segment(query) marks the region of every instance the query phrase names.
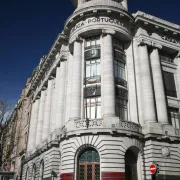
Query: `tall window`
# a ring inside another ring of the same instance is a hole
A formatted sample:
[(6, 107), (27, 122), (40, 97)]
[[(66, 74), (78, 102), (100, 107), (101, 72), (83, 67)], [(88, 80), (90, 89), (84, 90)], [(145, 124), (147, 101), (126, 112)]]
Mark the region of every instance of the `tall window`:
[(36, 178), (36, 165), (34, 163), (32, 171), (32, 180), (35, 180)]
[(125, 120), (125, 122), (128, 118), (127, 107), (127, 91), (126, 70), (126, 57), (124, 51), (123, 43), (119, 40), (115, 38), (114, 37), (113, 43), (114, 41), (114, 71), (116, 90), (116, 101), (115, 108), (116, 117), (117, 115), (120, 119), (121, 120)]
[(97, 151), (93, 149), (89, 149), (81, 153), (78, 159), (78, 180), (100, 180), (100, 159), (99, 155)]
[(39, 180), (43, 180), (44, 170), (44, 161), (41, 161), (40, 166), (40, 171)]
[(100, 86), (101, 80), (100, 55), (100, 37), (98, 36), (94, 36), (96, 37), (90, 37), (86, 39), (85, 48), (85, 67), (84, 93), (84, 102), (85, 118), (92, 119), (96, 119), (101, 118), (101, 84)]
[(173, 97), (177, 97), (176, 88), (175, 84), (174, 75), (173, 73), (167, 72), (164, 71), (163, 73), (164, 77), (165, 87), (166, 95), (169, 96)]
[(174, 128), (179, 129), (180, 129), (180, 118), (179, 109), (177, 108), (169, 107), (168, 109), (169, 115), (170, 123)]
[(25, 180), (29, 180), (29, 166), (26, 171), (26, 175)]

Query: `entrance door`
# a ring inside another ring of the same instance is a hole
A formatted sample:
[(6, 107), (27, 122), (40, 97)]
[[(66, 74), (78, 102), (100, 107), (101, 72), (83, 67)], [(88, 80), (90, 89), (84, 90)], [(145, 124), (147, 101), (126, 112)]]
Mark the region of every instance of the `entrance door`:
[(79, 159), (78, 178), (78, 180), (100, 180), (100, 167), (99, 156), (97, 151), (91, 149), (91, 150), (84, 151), (80, 156)]

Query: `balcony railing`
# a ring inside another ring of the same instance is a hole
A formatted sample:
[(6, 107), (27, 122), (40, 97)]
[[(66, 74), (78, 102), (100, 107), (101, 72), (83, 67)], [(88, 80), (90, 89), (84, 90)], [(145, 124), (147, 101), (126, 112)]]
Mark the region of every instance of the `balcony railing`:
[(93, 76), (84, 78), (84, 84), (90, 84), (101, 83), (101, 76), (99, 75), (97, 76)]
[(180, 129), (180, 114), (178, 113), (171, 112), (170, 114), (171, 116), (171, 122), (172, 126), (176, 129)]
[(127, 81), (124, 80), (124, 79), (117, 77), (115, 77), (115, 84), (121, 85), (122, 86), (126, 88), (127, 88)]

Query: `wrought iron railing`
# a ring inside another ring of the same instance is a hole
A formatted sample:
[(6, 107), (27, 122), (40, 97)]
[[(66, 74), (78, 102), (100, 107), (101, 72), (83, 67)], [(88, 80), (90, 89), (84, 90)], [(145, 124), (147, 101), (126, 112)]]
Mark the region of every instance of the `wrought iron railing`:
[(93, 45), (91, 46), (85, 47), (85, 50), (93, 49), (97, 49), (95, 48), (99, 49), (100, 47), (100, 45)]
[(126, 88), (127, 88), (127, 81), (124, 80), (124, 79), (117, 77), (115, 77), (115, 84), (121, 85), (122, 86)]
[(101, 83), (101, 76), (99, 75), (97, 76), (93, 76), (84, 78), (84, 84), (88, 84)]
[(86, 98), (96, 96), (100, 96), (101, 94), (101, 86), (99, 85), (94, 85), (86, 87), (84, 89), (84, 97)]

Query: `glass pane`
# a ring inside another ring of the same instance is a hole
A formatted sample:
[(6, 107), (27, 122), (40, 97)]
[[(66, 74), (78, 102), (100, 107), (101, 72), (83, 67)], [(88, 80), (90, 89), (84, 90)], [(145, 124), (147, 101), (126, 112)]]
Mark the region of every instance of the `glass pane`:
[(91, 119), (95, 119), (95, 106), (94, 106), (92, 107), (91, 108)]
[(92, 47), (94, 44), (95, 46), (95, 40), (94, 38), (91, 42)]
[(98, 119), (101, 118), (101, 106), (97, 106), (97, 117)]
[(86, 77), (90, 77), (90, 66), (87, 66), (86, 69)]
[(86, 46), (89, 47), (90, 45), (90, 41), (87, 41)]
[(93, 64), (91, 67), (91, 76), (94, 76), (92, 77), (96, 76), (96, 64)]
[(90, 107), (87, 107), (87, 113), (86, 111), (87, 115), (87, 118), (91, 118), (90, 115)]
[(100, 64), (97, 64), (97, 74), (95, 75), (99, 76), (100, 74)]
[(98, 38), (96, 42), (97, 45), (100, 45), (100, 38)]
[(116, 64), (115, 65), (114, 67), (115, 71), (114, 69), (115, 73), (115, 77), (118, 77), (118, 68)]

